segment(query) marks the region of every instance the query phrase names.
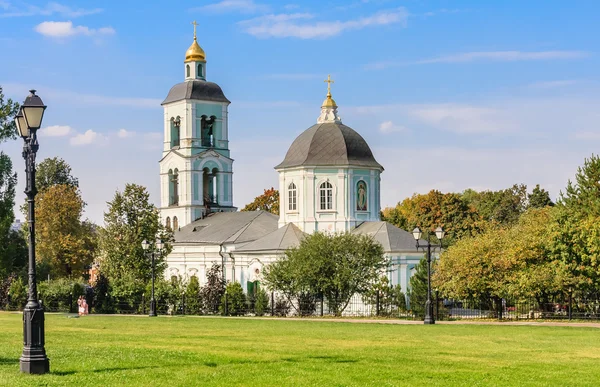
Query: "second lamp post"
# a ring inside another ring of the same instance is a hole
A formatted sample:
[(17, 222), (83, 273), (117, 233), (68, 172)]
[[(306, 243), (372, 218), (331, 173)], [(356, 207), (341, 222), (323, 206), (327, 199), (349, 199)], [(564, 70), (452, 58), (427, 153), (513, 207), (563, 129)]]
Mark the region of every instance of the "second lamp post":
[(429, 239), (429, 234), (427, 237), (426, 244), (422, 245), (419, 242), (423, 232), (417, 226), (412, 233), (416, 241), (416, 246), (418, 250), (420, 248), (426, 251), (427, 267), (427, 299), (425, 307), (425, 313), (424, 324), (435, 324), (435, 322), (431, 297), (431, 255), (432, 249), (439, 248), (441, 249), (443, 236), (444, 238), (445, 233), (442, 227), (438, 227), (435, 231), (436, 236), (439, 241), (439, 244), (432, 244)]
[[(155, 254), (159, 252), (162, 248), (162, 241), (159, 239), (157, 239), (154, 246), (152, 246), (152, 250), (150, 250), (151, 257), (152, 279), (150, 310), (149, 317), (156, 317), (157, 315), (156, 311), (155, 288)], [(151, 246), (150, 244), (146, 239), (142, 243), (142, 248), (146, 253)]]

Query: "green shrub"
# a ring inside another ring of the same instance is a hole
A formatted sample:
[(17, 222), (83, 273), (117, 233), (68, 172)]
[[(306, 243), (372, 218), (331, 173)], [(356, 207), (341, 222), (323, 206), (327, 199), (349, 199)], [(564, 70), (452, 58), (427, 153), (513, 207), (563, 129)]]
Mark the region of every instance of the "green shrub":
[(224, 315), (235, 316), (244, 315), (246, 311), (246, 297), (243, 291), (242, 285), (238, 282), (232, 282), (227, 284), (225, 294), (222, 296), (221, 301), (220, 312)]
[(13, 309), (17, 309), (21, 310), (25, 305), (27, 298), (27, 288), (23, 280), (20, 277), (13, 281), (12, 281), (9, 287), (9, 306)]
[(200, 288), (198, 279), (196, 276), (192, 276), (189, 281), (186, 288), (185, 292), (186, 312), (188, 314), (201, 314)]
[(38, 286), (38, 293), (39, 299), (43, 301), (44, 308), (49, 311), (57, 311), (70, 312), (74, 311), (77, 299), (80, 296), (85, 295), (86, 284), (66, 278), (59, 278), (61, 279), (40, 282)]
[(254, 312), (256, 316), (261, 316), (265, 315), (268, 311), (269, 307), (269, 295), (264, 289), (261, 288), (256, 292), (254, 306)]

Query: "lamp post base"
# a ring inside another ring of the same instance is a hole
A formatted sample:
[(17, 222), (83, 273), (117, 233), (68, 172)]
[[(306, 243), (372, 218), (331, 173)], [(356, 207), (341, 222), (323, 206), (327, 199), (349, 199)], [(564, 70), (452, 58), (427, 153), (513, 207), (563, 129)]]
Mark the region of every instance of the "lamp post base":
[(20, 359), (20, 368), (21, 372), (31, 374), (44, 374), (49, 372), (49, 360), (46, 355), (44, 345), (45, 341), (44, 334), (44, 316), (43, 309), (37, 305), (33, 307), (25, 307), (23, 312), (24, 334), (24, 346), (22, 355)]
[(156, 310), (156, 303), (155, 299), (152, 299), (150, 303), (150, 308), (149, 317), (157, 317)]
[(425, 317), (424, 322), (424, 324), (428, 325), (431, 324), (435, 324), (435, 320), (433, 318), (429, 317)]

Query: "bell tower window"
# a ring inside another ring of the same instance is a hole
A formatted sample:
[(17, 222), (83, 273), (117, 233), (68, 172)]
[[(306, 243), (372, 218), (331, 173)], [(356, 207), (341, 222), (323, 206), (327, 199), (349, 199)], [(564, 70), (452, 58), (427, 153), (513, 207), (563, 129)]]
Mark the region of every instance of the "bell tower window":
[(202, 64), (198, 64), (197, 69), (197, 77), (200, 78), (204, 78), (204, 71), (203, 66)]
[(190, 76), (190, 66), (188, 65), (186, 65), (186, 77), (189, 78)]
[(171, 148), (180, 146), (180, 134), (181, 120), (179, 116), (176, 118), (171, 118)]
[(209, 118), (203, 114), (201, 121), (201, 146), (211, 148), (215, 147), (214, 129), (214, 125), (216, 120), (216, 116), (212, 116)]
[(179, 201), (178, 188), (179, 190), (178, 183), (178, 169), (173, 170), (175, 171), (169, 170), (168, 176), (169, 180), (169, 191), (170, 195), (169, 200), (169, 205), (172, 206), (177, 206)]

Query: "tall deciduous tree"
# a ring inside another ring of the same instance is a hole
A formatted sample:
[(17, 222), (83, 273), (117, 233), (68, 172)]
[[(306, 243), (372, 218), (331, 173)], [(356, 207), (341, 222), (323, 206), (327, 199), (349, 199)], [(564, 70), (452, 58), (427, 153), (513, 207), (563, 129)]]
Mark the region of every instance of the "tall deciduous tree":
[(77, 178), (72, 175), (71, 170), (72, 172), (71, 166), (62, 159), (57, 157), (52, 158), (46, 158), (36, 166), (36, 187), (38, 192), (42, 192), (48, 188), (55, 185), (65, 185), (77, 188), (79, 187), (79, 182)]
[(151, 277), (151, 261), (148, 255), (142, 248), (142, 241), (146, 240), (152, 244), (152, 249), (157, 238), (162, 239), (163, 247), (155, 256), (155, 270), (156, 276), (161, 276), (166, 267), (165, 258), (172, 249), (173, 233), (161, 224), (157, 208), (149, 200), (149, 195), (145, 187), (134, 184), (127, 184), (123, 192), (117, 191), (112, 201), (108, 202), (108, 209), (104, 216), (104, 227), (100, 233), (100, 241), (101, 255), (100, 270), (112, 281), (120, 277), (133, 278), (140, 286), (144, 286)]
[(303, 239), (298, 247), (287, 250), (285, 256), (267, 267), (264, 273), (264, 278), (269, 287), (282, 293), (291, 301), (306, 301), (306, 294), (322, 295), (326, 298), (330, 311), (340, 316), (354, 294), (366, 294), (373, 283), (377, 281), (382, 271), (388, 266), (388, 261), (384, 256), (383, 247), (369, 236), (346, 233), (331, 235), (320, 233), (315, 233)]
[[(13, 172), (12, 162), (8, 156), (0, 151), (0, 276), (5, 276), (14, 271), (20, 270), (24, 260), (23, 242), (22, 235), (10, 229), (14, 221), (14, 214), (13, 210), (15, 195), (15, 189), (17, 182), (17, 174)], [(0, 143), (12, 139), (16, 138), (16, 128), (14, 122), (14, 117), (18, 111), (19, 105), (10, 99), (5, 101), (2, 87), (0, 85)]]
[(464, 200), (473, 206), (482, 219), (491, 222), (504, 225), (515, 224), (518, 220), (520, 216), (527, 208), (527, 186), (523, 184), (515, 184), (510, 188), (497, 191), (486, 191), (478, 192), (471, 190), (466, 190), (462, 195)]
[(78, 277), (82, 275), (85, 267), (91, 263), (96, 255), (97, 238), (94, 227), (90, 222), (82, 221), (84, 203), (76, 187), (69, 185), (58, 184), (49, 186), (37, 196), (36, 217), (36, 223), (37, 257), (40, 262), (49, 268), (53, 277), (70, 277), (74, 275)]
[(254, 201), (246, 205), (241, 211), (250, 211), (263, 210), (274, 214), (279, 216), (279, 191), (272, 187), (269, 189), (265, 189), (263, 194), (255, 198)]

